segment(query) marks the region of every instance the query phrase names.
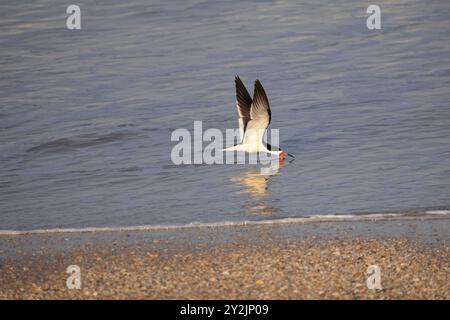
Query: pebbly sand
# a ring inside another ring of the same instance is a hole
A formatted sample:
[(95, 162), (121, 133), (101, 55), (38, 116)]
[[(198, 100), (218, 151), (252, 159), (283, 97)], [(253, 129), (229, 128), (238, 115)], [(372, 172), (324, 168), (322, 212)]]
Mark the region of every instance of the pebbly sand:
[[(0, 237), (0, 299), (7, 299), (450, 299), (450, 219), (417, 220), (347, 222), (214, 228), (168, 231), (62, 234)], [(81, 289), (68, 289), (66, 284), (68, 265), (79, 265), (81, 272)], [(367, 267), (376, 264), (381, 270), (381, 290), (369, 289), (366, 284), (368, 276)]]

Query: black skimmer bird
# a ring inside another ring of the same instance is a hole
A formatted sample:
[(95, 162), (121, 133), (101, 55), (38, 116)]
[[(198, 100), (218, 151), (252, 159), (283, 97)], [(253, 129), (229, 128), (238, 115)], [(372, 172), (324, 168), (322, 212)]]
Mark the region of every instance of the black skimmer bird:
[(236, 104), (239, 117), (240, 144), (224, 149), (224, 151), (239, 151), (251, 153), (264, 152), (276, 155), (282, 160), (287, 156), (294, 158), (294, 156), (286, 152), (263, 141), (263, 136), (271, 121), (271, 112), (269, 102), (265, 91), (260, 81), (256, 79), (254, 90), (253, 98), (252, 100), (245, 86), (238, 76), (235, 77), (236, 97)]

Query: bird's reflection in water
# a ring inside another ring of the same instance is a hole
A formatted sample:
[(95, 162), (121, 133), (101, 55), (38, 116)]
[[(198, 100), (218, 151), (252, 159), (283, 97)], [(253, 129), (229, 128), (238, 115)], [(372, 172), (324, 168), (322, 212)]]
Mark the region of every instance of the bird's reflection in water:
[(278, 212), (280, 209), (275, 207), (271, 204), (268, 203), (268, 196), (270, 195), (269, 186), (269, 181), (279, 174), (271, 175), (262, 175), (260, 169), (252, 168), (237, 176), (232, 177), (231, 181), (242, 187), (242, 190), (237, 193), (241, 194), (245, 194), (249, 196), (247, 201), (243, 206), (244, 210), (253, 214), (266, 215)]

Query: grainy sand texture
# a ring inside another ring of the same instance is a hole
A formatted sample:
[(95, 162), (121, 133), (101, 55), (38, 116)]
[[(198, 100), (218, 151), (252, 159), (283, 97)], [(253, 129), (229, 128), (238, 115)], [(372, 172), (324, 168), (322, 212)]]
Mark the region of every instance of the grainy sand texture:
[[(94, 235), (89, 234), (1, 238), (2, 248), (9, 245), (9, 251), (2, 250), (0, 298), (5, 299), (450, 299), (450, 248), (445, 240), (427, 242), (422, 239), (408, 239), (400, 234), (412, 228), (418, 234), (422, 233), (415, 224), (436, 224), (428, 230), (448, 227), (448, 222), (401, 222), (397, 227), (401, 237), (373, 236), (383, 227), (379, 222), (367, 223), (350, 227), (344, 224), (331, 224), (312, 227), (302, 225), (277, 228), (244, 227), (240, 228), (150, 233)], [(81, 273), (81, 290), (67, 289), (66, 282), (68, 276), (66, 270), (69, 265), (79, 265)], [(369, 289), (366, 283), (369, 276), (367, 269), (372, 265), (379, 266), (382, 289)], [(364, 229), (370, 231), (366, 237), (359, 235)], [(325, 236), (327, 230), (334, 230), (333, 236)]]

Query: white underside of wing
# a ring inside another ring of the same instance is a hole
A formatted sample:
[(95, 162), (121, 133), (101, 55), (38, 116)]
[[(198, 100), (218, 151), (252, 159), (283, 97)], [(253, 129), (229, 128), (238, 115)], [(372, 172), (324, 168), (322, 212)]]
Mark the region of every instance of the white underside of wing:
[(239, 142), (242, 143), (244, 138), (244, 123), (243, 118), (239, 118)]
[(247, 152), (254, 152), (267, 151), (266, 147), (263, 142), (263, 138), (266, 128), (258, 122), (254, 120), (250, 120), (247, 126), (242, 144), (245, 146)]

